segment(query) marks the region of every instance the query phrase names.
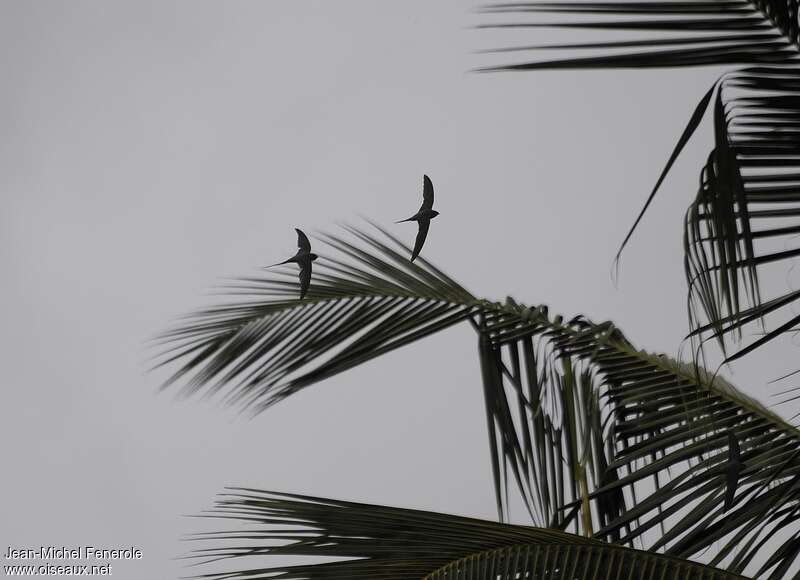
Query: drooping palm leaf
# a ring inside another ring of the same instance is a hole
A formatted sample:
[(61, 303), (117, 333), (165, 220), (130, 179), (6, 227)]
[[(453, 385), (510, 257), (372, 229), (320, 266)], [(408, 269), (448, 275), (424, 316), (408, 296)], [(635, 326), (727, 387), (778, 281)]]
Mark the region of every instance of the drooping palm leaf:
[(351, 233), (363, 243), (360, 247), (341, 237), (325, 236), (324, 241), (339, 253), (337, 257), (322, 257), (316, 263), (310, 289), (304, 300), (297, 300), (299, 288), (294, 271), (239, 280), (225, 289), (240, 300), (190, 315), (176, 328), (161, 335), (161, 344), (167, 344), (158, 366), (180, 364), (164, 386), (183, 380), (184, 395), (204, 390), (210, 394), (227, 388), (226, 401), (257, 412), (302, 388), (468, 318), (475, 300), (465, 289), (421, 259), (412, 264), (407, 258), (410, 250), (391, 237), (392, 247), (363, 232), (350, 228)]
[[(487, 66), (479, 70), (490, 71), (510, 71), (569, 68), (633, 68), (689, 66), (719, 64), (776, 63), (796, 59), (800, 45), (798, 30), (798, 0), (765, 0), (757, 3), (740, 0), (653, 0), (612, 2), (592, 0), (571, 0), (559, 2), (527, 2), (490, 4), (483, 9), (484, 18), (491, 20), (478, 26), (485, 29), (530, 30), (532, 35), (543, 29), (558, 29), (612, 32), (614, 37), (601, 40), (547, 44), (540, 42), (492, 49), (484, 52), (503, 55), (504, 60), (512, 53), (549, 50), (571, 51), (572, 55), (554, 59), (538, 58)], [(631, 31), (637, 35), (618, 38), (619, 31)]]
[(800, 253), (800, 75), (800, 69), (762, 68), (745, 69), (722, 79), (714, 107), (714, 128), (715, 146), (703, 170), (697, 197), (687, 212), (685, 229), (686, 271), (690, 293), (690, 312), (695, 334), (705, 338), (725, 338), (742, 339), (743, 331), (760, 330), (767, 321), (771, 323), (761, 337), (750, 340), (726, 360), (734, 360), (798, 325), (800, 318), (792, 308), (800, 293), (789, 285), (782, 293), (762, 298), (758, 273), (778, 266), (784, 273), (790, 271)]
[(208, 516), (246, 522), (246, 529), (200, 534), (194, 538), (224, 545), (195, 551), (194, 556), (206, 561), (251, 560), (271, 556), (280, 556), (337, 558), (337, 561), (268, 566), (253, 564), (248, 568), (204, 574), (200, 577), (216, 580), (275, 579), (327, 579), (444, 580), (537, 578), (543, 580), (626, 580), (632, 578), (644, 580), (735, 580), (743, 577), (710, 567), (662, 555), (639, 551), (553, 530), (518, 526), (429, 512), (246, 489), (236, 489), (223, 495)]
[(800, 292), (790, 286), (783, 292), (763, 298), (758, 272), (782, 267), (783, 272), (791, 271), (800, 252), (798, 241), (800, 207), (800, 68), (783, 67), (752, 67), (724, 75), (706, 94), (698, 105), (649, 197), (623, 242), (620, 253), (628, 242), (677, 157), (710, 108), (715, 145), (701, 172), (699, 189), (696, 198), (687, 211), (684, 232), (685, 270), (689, 288), (689, 313), (692, 329), (690, 336), (699, 336), (703, 341), (715, 337), (725, 351), (726, 339), (741, 340), (746, 330), (763, 331), (736, 352), (726, 358), (726, 362), (734, 360), (786, 332), (793, 331), (800, 321), (792, 306), (800, 296)]
[[(719, 377), (713, 380), (705, 371), (637, 350), (611, 323), (594, 324), (580, 317), (565, 323), (560, 317), (549, 319), (546, 307), (529, 308), (510, 301), (493, 314), (484, 316), (479, 344), (488, 412), (491, 416), (494, 472), (511, 474), (537, 523), (594, 535), (612, 542), (642, 546), (686, 558), (701, 558), (709, 547), (718, 548), (710, 562), (738, 573), (767, 560), (756, 576), (779, 580), (794, 563), (800, 541), (800, 432)], [(729, 448), (732, 432), (742, 450), (734, 482), (730, 479)], [(783, 536), (796, 543), (782, 553), (769, 539)], [(726, 506), (726, 497), (732, 494), (731, 506)]]
[[(697, 556), (717, 540), (721, 547), (716, 561), (739, 573), (760, 555), (771, 559), (767, 570), (776, 580), (794, 560), (795, 548), (800, 549), (797, 518), (800, 502), (800, 432), (720, 379), (635, 349), (611, 323), (596, 324), (579, 317), (566, 322), (560, 317), (549, 318), (546, 307), (526, 308), (509, 299), (503, 304), (476, 299), (431, 264), (413, 265), (393, 248), (358, 230), (350, 229), (361, 241), (359, 246), (331, 236), (327, 239), (345, 256), (328, 259), (341, 275), (334, 279), (322, 271), (311, 286), (309, 302), (355, 302), (399, 298), (411, 307), (396, 310), (390, 321), (383, 312), (364, 311), (355, 324), (347, 326), (347, 311), (333, 310), (324, 324), (278, 317), (313, 305), (285, 299), (275, 301), (270, 292), (296, 292), (296, 284), (265, 278), (255, 286), (270, 295), (241, 306), (234, 304), (191, 318), (169, 338), (180, 340), (176, 380), (187, 374), (189, 393), (207, 386), (247, 393), (246, 402), (258, 401), (257, 410), (300, 388), (468, 317), (479, 332), (479, 348), (496, 491), (502, 515), (508, 480), (515, 481), (536, 525), (595, 534), (612, 542), (643, 545), (683, 556)], [(725, 509), (725, 498), (730, 492), (725, 462), (730, 431), (735, 430), (741, 449), (741, 470), (730, 509)], [(442, 308), (444, 323), (414, 317), (415, 302)], [(767, 541), (778, 530), (790, 543), (778, 549)], [(269, 384), (249, 384), (239, 377), (268, 376)], [(347, 342), (325, 360), (319, 360), (331, 351), (328, 343)], [(664, 538), (652, 537), (648, 530), (664, 525)], [(235, 341), (252, 344), (248, 352), (229, 346)], [(344, 328), (338, 335), (329, 329)]]
[[(547, 338), (555, 339), (563, 322), (558, 316), (554, 324), (549, 320), (547, 307), (525, 308), (508, 299), (503, 309), (486, 314), (480, 328), (479, 351), (490, 432), (490, 446), (495, 450), (492, 455), (498, 502), (508, 496), (508, 479), (514, 479), (535, 524), (591, 534), (598, 525), (612, 520), (626, 510), (625, 498), (620, 490), (615, 490), (591, 502), (588, 493), (615, 479), (615, 472), (607, 467), (613, 454), (603, 416), (599, 390), (589, 368), (580, 368), (563, 353), (554, 350)], [(564, 506), (577, 501), (575, 509), (563, 510)], [(595, 521), (591, 507), (598, 511), (599, 521)], [(506, 507), (500, 503), (501, 515)]]
[[(689, 282), (692, 336), (717, 339), (725, 351), (725, 338), (739, 339), (751, 328), (761, 333), (725, 360), (731, 361), (785, 333), (800, 330), (800, 316), (792, 310), (800, 292), (793, 288), (772, 298), (762, 299), (758, 272), (776, 263), (789, 264), (800, 254), (797, 244), (800, 189), (800, 144), (798, 119), (800, 115), (800, 17), (798, 0), (729, 1), (725, 0), (614, 2), (576, 0), (563, 2), (498, 3), (485, 7), (484, 15), (506, 19), (480, 26), (484, 28), (541, 30), (547, 28), (617, 32), (621, 30), (647, 32), (648, 38), (512, 47), (488, 52), (503, 53), (548, 49), (594, 52), (592, 56), (572, 56), (551, 60), (544, 59), (486, 67), (482, 70), (520, 70), (554, 68), (665, 67), (695, 65), (752, 63), (766, 65), (723, 76), (701, 100), (638, 217), (622, 243), (624, 248), (681, 150), (698, 126), (708, 106), (713, 103), (715, 147), (702, 170), (698, 197), (688, 210), (685, 229), (686, 271)], [(774, 323), (767, 329), (764, 325), (768, 314)], [(541, 19), (555, 15), (561, 17), (557, 21)]]

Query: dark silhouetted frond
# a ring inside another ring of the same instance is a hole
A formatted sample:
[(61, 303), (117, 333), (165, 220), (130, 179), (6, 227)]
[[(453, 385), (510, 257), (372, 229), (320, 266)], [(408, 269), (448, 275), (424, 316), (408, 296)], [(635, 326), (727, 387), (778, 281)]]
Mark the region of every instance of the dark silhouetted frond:
[(470, 293), (421, 258), (412, 264), (408, 259), (411, 250), (387, 234), (386, 244), (368, 233), (348, 228), (360, 245), (341, 237), (324, 236), (323, 240), (338, 253), (335, 257), (322, 257), (316, 263), (311, 286), (304, 300), (297, 300), (299, 286), (293, 271), (240, 280), (226, 288), (227, 293), (240, 299), (231, 303), (192, 314), (174, 329), (161, 335), (160, 344), (164, 347), (159, 364), (178, 366), (164, 386), (182, 381), (184, 393), (227, 391), (225, 401), (258, 412), (300, 389), (468, 318), (475, 300)]
[[(541, 31), (548, 29), (563, 29), (584, 34), (594, 33), (591, 39), (547, 44), (542, 40), (483, 51), (493, 56), (501, 55), (506, 62), (513, 55), (531, 53), (538, 54), (536, 58), (519, 57), (518, 62), (489, 65), (478, 70), (487, 71), (511, 71), (577, 68), (628, 68), (673, 67), (719, 64), (764, 64), (785, 62), (797, 58), (800, 39), (798, 32), (798, 0), (767, 0), (752, 3), (744, 0), (629, 1), (617, 2), (573, 0), (561, 2), (527, 2), (490, 4), (482, 10), (485, 21), (478, 28), (512, 31), (530, 31), (532, 38), (541, 38)], [(539, 56), (543, 51), (568, 53), (558, 59)], [(631, 35), (620, 38), (619, 31), (626, 31)], [(615, 36), (602, 36), (610, 32)]]
[[(727, 76), (721, 81), (713, 112), (715, 146), (703, 168), (697, 198), (688, 210), (685, 225), (686, 273), (689, 284), (691, 316), (694, 334), (705, 338), (717, 338), (725, 348), (725, 337), (740, 342), (746, 338), (746, 343), (726, 359), (731, 361), (796, 327), (800, 321), (795, 309), (800, 292), (788, 284), (784, 292), (763, 298), (759, 282), (759, 272), (778, 269), (779, 274), (790, 272), (800, 252), (800, 89), (800, 69), (772, 68), (747, 69)], [(749, 338), (747, 329), (762, 332), (755, 338)]]
[[(270, 557), (270, 564), (206, 574), (196, 577), (212, 580), (274, 579), (279, 580), (424, 580), (518, 579), (563, 580), (742, 580), (740, 576), (710, 567), (662, 555), (639, 551), (553, 530), (510, 525), (437, 513), (246, 489), (234, 489), (221, 497), (210, 516), (244, 522), (245, 529), (196, 535), (197, 539), (224, 546), (197, 550), (193, 555), (206, 562), (251, 561)], [(337, 559), (330, 561), (282, 565), (271, 562), (275, 556)]]
[[(594, 324), (580, 316), (566, 323), (561, 317), (549, 318), (546, 307), (530, 308), (510, 301), (482, 319), (479, 344), (498, 498), (505, 498), (508, 480), (514, 480), (537, 525), (585, 533), (613, 542), (641, 546), (685, 558), (699, 558), (710, 548), (717, 547), (709, 563), (740, 573), (767, 560), (756, 576), (778, 580), (794, 562), (795, 551), (782, 553), (768, 539), (778, 532), (800, 542), (800, 432), (719, 377), (713, 378), (701, 369), (637, 350), (612, 323)], [(731, 432), (735, 433), (741, 454), (729, 450)], [(737, 456), (736, 481), (731, 485), (731, 456)]]
[[(213, 310), (193, 318), (176, 334), (186, 352), (177, 373), (194, 372), (187, 388), (192, 392), (204, 386), (246, 394), (263, 406), (312, 383), (467, 318), (477, 331), (495, 490), (501, 517), (506, 512), (509, 483), (516, 484), (536, 526), (592, 535), (612, 543), (661, 551), (680, 557), (701, 558), (710, 546), (718, 546), (710, 562), (738, 574), (750, 570), (758, 560), (770, 562), (758, 574), (777, 580), (794, 561), (794, 543), (780, 549), (768, 540), (775, 534), (800, 541), (800, 432), (720, 378), (713, 379), (700, 368), (690, 367), (636, 349), (612, 323), (595, 324), (584, 318), (550, 317), (547, 307), (528, 308), (509, 298), (503, 303), (476, 299), (452, 279), (428, 263), (410, 264), (405, 247), (399, 255), (390, 246), (354, 228), (359, 245), (328, 237), (340, 254), (325, 261), (337, 274), (318, 274), (305, 301), (283, 298), (296, 292), (296, 283), (264, 279), (254, 283), (267, 297)], [(733, 432), (740, 448), (736, 481), (731, 478), (729, 442)], [(386, 310), (369, 310), (373, 303), (389, 305)]]
[(622, 243), (621, 253), (678, 156), (709, 110), (713, 125), (714, 146), (701, 172), (699, 189), (696, 198), (687, 211), (684, 232), (685, 270), (689, 288), (689, 313), (692, 330), (689, 336), (717, 340), (726, 353), (727, 339), (740, 343), (748, 329), (758, 333), (725, 360), (732, 361), (787, 332), (793, 332), (800, 324), (800, 318), (793, 309), (800, 292), (787, 282), (785, 291), (762, 297), (759, 272), (771, 270), (784, 275), (792, 270), (800, 253), (800, 67), (749, 67), (724, 75), (701, 99), (639, 215)]

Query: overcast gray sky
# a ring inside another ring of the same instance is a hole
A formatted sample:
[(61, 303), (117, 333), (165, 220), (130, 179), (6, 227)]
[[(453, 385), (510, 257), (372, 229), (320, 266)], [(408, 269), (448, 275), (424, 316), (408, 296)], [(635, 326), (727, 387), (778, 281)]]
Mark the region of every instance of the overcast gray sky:
[[(478, 295), (547, 304), (559, 312), (614, 320), (637, 346), (674, 354), (687, 329), (682, 261), (682, 219), (710, 144), (708, 126), (688, 149), (623, 259), (619, 290), (610, 281), (611, 260), (695, 105), (720, 70), (472, 74), (467, 71), (486, 62), (474, 50), (506, 44), (509, 38), (469, 28), (480, 21), (469, 3), (455, 1), (351, 2), (0, 1), (0, 246), (3, 377), (0, 545), (135, 545), (144, 551), (144, 560), (117, 567), (117, 578), (175, 578), (188, 572), (172, 558), (187, 548), (178, 539), (199, 524), (180, 515), (198, 513), (228, 483), (495, 518), (474, 334), (459, 326), (308, 389), (250, 422), (207, 400), (178, 401), (155, 392), (163, 375), (147, 373), (145, 341), (187, 310), (212, 302), (205, 292), (223, 277), (248, 274), (295, 251), (294, 227), (331, 231), (338, 220), (357, 221), (360, 213), (387, 224), (417, 210), (423, 172), (435, 181), (438, 211), (424, 254)], [(769, 403), (766, 382), (788, 368), (788, 349), (753, 354), (735, 368), (734, 383)], [(389, 226), (411, 243), (414, 226)]]

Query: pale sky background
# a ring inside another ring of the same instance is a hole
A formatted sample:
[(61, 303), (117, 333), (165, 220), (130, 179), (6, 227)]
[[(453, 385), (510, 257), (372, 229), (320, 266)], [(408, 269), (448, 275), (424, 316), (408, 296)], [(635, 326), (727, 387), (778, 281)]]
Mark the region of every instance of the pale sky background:
[[(54, 545), (137, 546), (145, 559), (117, 566), (113, 577), (174, 579), (190, 572), (173, 558), (186, 550), (181, 535), (201, 528), (184, 516), (207, 508), (224, 485), (243, 485), (491, 518), (496, 518), (474, 332), (464, 324), (314, 386), (250, 422), (207, 400), (180, 401), (156, 391), (163, 374), (148, 374), (145, 342), (185, 311), (214, 302), (206, 291), (224, 277), (250, 274), (295, 252), (295, 228), (335, 231), (335, 222), (370, 215), (412, 244), (414, 225), (390, 225), (418, 209), (423, 172), (433, 177), (440, 216), (434, 223), (423, 254), (479, 296), (549, 304), (554, 311), (616, 322), (637, 346), (674, 354), (687, 328), (681, 225), (711, 139), (707, 124), (687, 150), (624, 257), (619, 289), (610, 282), (611, 260), (698, 100), (723, 69), (475, 74), (467, 71), (488, 62), (474, 51), (509, 44), (510, 37), (470, 28), (481, 21), (469, 3), (455, 1), (351, 2), (1, 1), (0, 6), (0, 258), (4, 396), (0, 418), (0, 547)], [(789, 370), (797, 352), (781, 346), (754, 354), (735, 367), (732, 382), (769, 403), (767, 381)]]

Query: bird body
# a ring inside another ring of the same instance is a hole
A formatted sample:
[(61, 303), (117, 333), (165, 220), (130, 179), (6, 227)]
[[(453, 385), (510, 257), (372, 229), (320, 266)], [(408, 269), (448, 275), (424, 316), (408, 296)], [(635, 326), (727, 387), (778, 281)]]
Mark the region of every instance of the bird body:
[(280, 263), (274, 264), (270, 267), (279, 265), (283, 265), (289, 263), (296, 263), (302, 266), (302, 265), (306, 263), (314, 260), (318, 258), (317, 254), (311, 253), (303, 253), (299, 252), (292, 257)]
[(413, 216), (404, 220), (400, 220), (394, 223), (401, 223), (411, 221), (418, 221), (429, 220), (439, 215), (439, 212), (434, 210), (421, 210)]
[(300, 299), (302, 300), (306, 294), (310, 284), (312, 269), (312, 262), (318, 258), (316, 254), (311, 252), (311, 246), (308, 237), (299, 229), (295, 228), (298, 235), (298, 250), (296, 254), (290, 258), (282, 262), (267, 267), (271, 267), (291, 263), (295, 263), (299, 265), (300, 269), (299, 275), (300, 289)]
[(395, 222), (400, 223), (411, 221), (416, 221), (419, 228), (411, 258), (412, 263), (419, 254), (425, 242), (430, 226), (430, 220), (439, 215), (439, 212), (432, 208), (434, 200), (434, 192), (432, 183), (428, 175), (423, 175), (423, 201), (422, 205), (416, 214), (406, 219)]

